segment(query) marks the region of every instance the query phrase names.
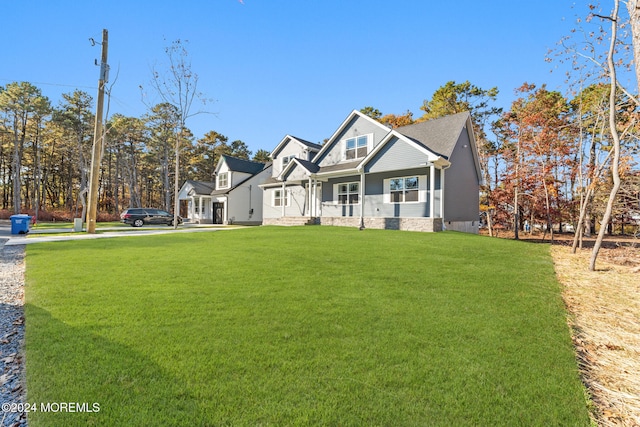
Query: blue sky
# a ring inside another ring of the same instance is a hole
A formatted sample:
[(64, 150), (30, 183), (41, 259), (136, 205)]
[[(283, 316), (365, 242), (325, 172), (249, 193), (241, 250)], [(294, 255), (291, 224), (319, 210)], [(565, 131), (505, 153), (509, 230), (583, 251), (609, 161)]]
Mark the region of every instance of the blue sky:
[(330, 136), (352, 110), (371, 105), (384, 113), (401, 114), (410, 109), (419, 118), (422, 102), (448, 81), (468, 81), (483, 88), (499, 87), (499, 106), (509, 108), (514, 89), (525, 82), (548, 85), (549, 89), (564, 91), (564, 73), (545, 61), (546, 52), (574, 27), (577, 15), (585, 15), (585, 5), (562, 0), (538, 0), (534, 2), (461, 0), (449, 2), (430, 0), (315, 0), (247, 0), (123, 1), (21, 1), (3, 2), (0, 32), (0, 86), (16, 80), (34, 82), (57, 106), (61, 94), (79, 88), (96, 97), (98, 70), (93, 61), (100, 58), (100, 46), (91, 46), (88, 39), (101, 40), (102, 28), (109, 30), (109, 61), (113, 86), (110, 112), (139, 117), (146, 112), (138, 87), (151, 81), (151, 66), (163, 67), (167, 60), (163, 49), (176, 39), (187, 40), (193, 70), (199, 75), (199, 90), (216, 101), (205, 108), (212, 113), (191, 118), (187, 123), (197, 138), (212, 130), (247, 143), (251, 150), (265, 149), (271, 151), (287, 133), (317, 143)]

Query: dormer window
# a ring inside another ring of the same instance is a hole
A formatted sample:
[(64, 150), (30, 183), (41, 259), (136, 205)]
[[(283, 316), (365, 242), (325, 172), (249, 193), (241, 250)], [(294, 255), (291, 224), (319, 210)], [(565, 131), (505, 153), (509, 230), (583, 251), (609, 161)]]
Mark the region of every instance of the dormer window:
[(350, 138), (345, 140), (345, 160), (353, 160), (365, 157), (368, 152), (368, 135), (363, 135), (365, 136), (361, 136)]
[(225, 173), (220, 173), (218, 176), (218, 188), (222, 189), (223, 188), (227, 188), (228, 186), (228, 172), (223, 172)]
[(284, 169), (290, 162), (293, 158), (296, 158), (296, 155), (290, 155), (288, 156), (282, 157), (282, 167), (283, 171)]

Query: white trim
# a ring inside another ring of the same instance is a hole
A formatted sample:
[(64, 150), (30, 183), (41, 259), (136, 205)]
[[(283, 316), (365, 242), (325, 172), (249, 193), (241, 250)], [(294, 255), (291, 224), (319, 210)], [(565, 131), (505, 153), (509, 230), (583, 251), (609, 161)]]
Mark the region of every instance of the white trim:
[(426, 155), (427, 155), (429, 162), (437, 162), (445, 166), (450, 164), (447, 160), (433, 152), (424, 146), (413, 141), (405, 136), (394, 130), (391, 130), (381, 141), (379, 144), (374, 147), (362, 161), (357, 169), (363, 169), (370, 160), (377, 155), (378, 152), (384, 148), (391, 140), (394, 136), (404, 142)]
[(281, 181), (285, 180), (284, 177), (287, 173), (288, 174), (290, 169), (295, 167), (298, 166), (302, 167), (305, 172), (308, 176), (311, 176), (312, 174), (303, 164), (296, 160), (301, 160), (297, 158), (293, 158), (286, 166), (286, 167), (282, 169), (280, 173), (276, 178), (277, 179)]
[(274, 188), (271, 195), (271, 206), (274, 207), (283, 207), (283, 205), (282, 204), (278, 205), (275, 204), (275, 200), (278, 199), (282, 200), (282, 196), (280, 197), (276, 197), (276, 192), (280, 192), (280, 194), (284, 194), (285, 195), (284, 199), (285, 203), (285, 206), (288, 207), (291, 205), (291, 194), (290, 190), (286, 189), (278, 188)]
[[(427, 189), (427, 175), (421, 175), (413, 174), (411, 175), (401, 176), (397, 176), (389, 178), (383, 179), (383, 204), (412, 204), (423, 203), (426, 201)], [(391, 180), (398, 179), (405, 179), (408, 178), (418, 178), (418, 200), (414, 201), (409, 201), (395, 202), (391, 201), (391, 193), (390, 184)]]
[(364, 220), (365, 198), (366, 188), (365, 173), (361, 171), (360, 178), (360, 188), (362, 189), (361, 194), (362, 194), (360, 206), (360, 222), (359, 226), (361, 229), (364, 228)]
[[(293, 159), (297, 158), (298, 154), (289, 154), (291, 155), (281, 157), (280, 160), (281, 170), (283, 170), (291, 163)], [(287, 163), (286, 164), (284, 163), (285, 159), (287, 159)]]
[(445, 220), (444, 217), (444, 197), (445, 191), (444, 193), (445, 175), (445, 168), (441, 168), (443, 169), (440, 169), (440, 216), (443, 220), (443, 225)]
[(429, 203), (429, 217), (434, 218), (435, 216), (435, 179), (435, 165), (431, 164), (430, 166), (429, 189), (430, 200)]
[(322, 147), (322, 148), (314, 157), (311, 161), (315, 163), (325, 152), (329, 150), (337, 138), (351, 121), (354, 117), (358, 116), (366, 120), (380, 128), (388, 132), (389, 128), (379, 122), (360, 112), (356, 110), (353, 110), (342, 123), (340, 126)]
[[(354, 162), (360, 159), (366, 158), (373, 148), (374, 133), (368, 133), (366, 134), (359, 134), (354, 136), (346, 137), (340, 140), (341, 158), (341, 162)], [(348, 140), (355, 139), (356, 141), (356, 147), (354, 148), (356, 151), (356, 156), (358, 147), (357, 145), (358, 139), (366, 136), (367, 140), (367, 154), (361, 157), (355, 157), (349, 160), (346, 156), (347, 147), (346, 145)]]
[[(227, 172), (223, 172), (216, 176), (216, 181), (217, 179), (216, 185), (216, 189), (226, 189), (230, 187), (230, 171), (225, 171)], [(220, 179), (223, 175), (226, 176), (226, 185), (223, 186), (221, 183), (221, 179)]]
[(308, 215), (310, 219), (312, 216), (312, 211), (313, 189), (312, 185), (313, 181), (311, 177), (309, 177), (308, 180), (308, 205), (307, 203)]
[(317, 152), (321, 151), (313, 147), (311, 147), (303, 143), (295, 137), (291, 136), (292, 135), (287, 134), (270, 153), (270, 157), (274, 160), (275, 160), (273, 157), (273, 153), (275, 153), (284, 145), (290, 141), (293, 141), (303, 148), (305, 150), (307, 150), (311, 152)]
[[(340, 206), (352, 206), (361, 205), (362, 197), (363, 199), (362, 189), (359, 181), (352, 181), (348, 182), (342, 182), (333, 184), (333, 200), (335, 205)], [(339, 185), (347, 185), (347, 193), (345, 193), (347, 196), (347, 201), (349, 201), (351, 194), (358, 194), (358, 203), (339, 203)], [(358, 189), (357, 193), (351, 193), (349, 186), (353, 184), (358, 184)]]

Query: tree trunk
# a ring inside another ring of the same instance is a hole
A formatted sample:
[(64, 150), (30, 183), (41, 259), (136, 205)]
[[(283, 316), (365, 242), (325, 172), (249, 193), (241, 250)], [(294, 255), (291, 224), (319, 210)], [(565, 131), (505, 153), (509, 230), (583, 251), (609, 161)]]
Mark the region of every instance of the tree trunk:
[(640, 5), (638, 4), (638, 0), (627, 0), (627, 6), (630, 18), (631, 31), (632, 35), (632, 40), (634, 55), (634, 62), (636, 78), (639, 91), (640, 93)]
[(607, 226), (610, 221), (616, 196), (621, 184), (619, 169), (620, 157), (620, 139), (616, 124), (616, 104), (615, 106), (617, 78), (613, 55), (614, 57), (615, 44), (617, 40), (617, 33), (619, 0), (615, 0), (611, 26), (611, 41), (607, 58), (611, 82), (610, 86), (609, 109), (609, 122), (611, 134), (613, 141), (614, 154), (611, 165), (611, 171), (613, 182), (613, 186), (610, 192), (606, 208), (603, 217), (598, 235), (591, 255), (589, 269), (595, 271), (597, 258), (599, 253)]
[(177, 229), (178, 225), (179, 207), (179, 154), (180, 144), (183, 136), (184, 124), (181, 124), (180, 128), (175, 145), (175, 165), (174, 188), (174, 215), (173, 228)]

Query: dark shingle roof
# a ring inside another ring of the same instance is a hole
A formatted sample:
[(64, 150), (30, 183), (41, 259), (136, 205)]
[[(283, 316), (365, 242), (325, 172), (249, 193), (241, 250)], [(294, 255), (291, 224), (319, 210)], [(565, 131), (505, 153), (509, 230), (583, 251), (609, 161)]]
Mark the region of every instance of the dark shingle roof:
[(470, 115), (468, 111), (447, 116), (397, 128), (395, 131), (421, 144), (433, 152), (449, 159), (457, 142), (461, 132), (465, 125), (467, 119)]
[(293, 138), (312, 149), (319, 150), (323, 147), (322, 146), (318, 144), (310, 142), (300, 138), (293, 136), (291, 137)]
[(305, 160), (301, 159), (296, 159), (293, 161), (297, 162), (311, 173), (317, 173), (320, 168), (317, 164), (310, 161)]
[(230, 171), (242, 172), (254, 175), (255, 174), (260, 172), (265, 168), (265, 164), (260, 162), (255, 162), (247, 160), (237, 158), (225, 155), (223, 155), (225, 161)]
[(320, 167), (319, 173), (324, 173), (340, 171), (345, 170), (354, 169), (358, 167), (362, 160), (362, 159), (346, 163), (340, 163), (328, 166)]
[(207, 182), (201, 181), (187, 180), (186, 183), (191, 184), (196, 194), (205, 195), (207, 195), (211, 193), (215, 188), (215, 182)]

